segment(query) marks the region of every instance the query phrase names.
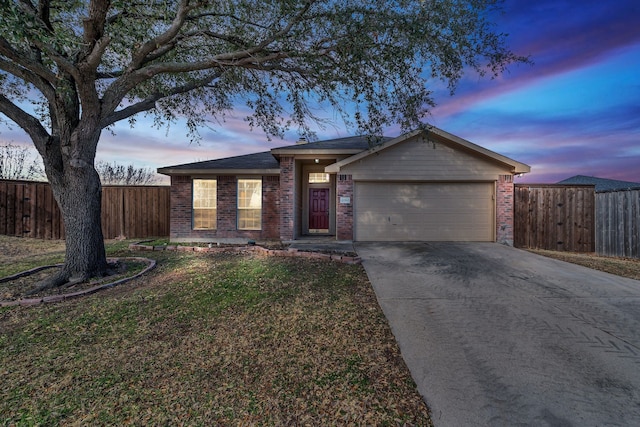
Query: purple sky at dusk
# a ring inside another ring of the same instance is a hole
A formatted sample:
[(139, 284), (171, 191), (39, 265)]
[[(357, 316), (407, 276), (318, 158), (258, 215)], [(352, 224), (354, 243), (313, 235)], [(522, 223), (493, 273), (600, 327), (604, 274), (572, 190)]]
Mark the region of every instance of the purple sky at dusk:
[[(640, 2), (633, 0), (598, 1), (590, 0), (504, 0), (504, 14), (497, 16), (498, 30), (509, 34), (508, 45), (516, 54), (529, 56), (535, 64), (513, 66), (500, 78), (493, 80), (469, 74), (462, 79), (454, 96), (449, 96), (448, 90), (437, 82), (433, 87), (437, 106), (431, 112), (430, 123), (449, 132), (531, 166), (533, 171), (515, 182), (553, 183), (577, 174), (640, 182)], [(269, 142), (261, 131), (250, 131), (239, 110), (235, 116), (229, 113), (226, 122), (201, 129), (202, 140), (197, 144), (190, 144), (183, 123), (173, 124), (169, 130), (153, 128), (151, 118), (137, 117), (137, 126), (131, 130), (126, 122), (114, 127), (115, 135), (104, 130), (98, 149), (98, 159), (154, 168), (267, 150), (273, 147), (292, 144), (298, 138), (294, 131), (288, 133), (285, 140), (275, 139)], [(0, 128), (0, 142), (28, 143), (28, 137), (16, 126), (8, 129)], [(317, 132), (319, 140), (351, 135), (336, 118), (335, 124)], [(397, 136), (400, 130), (388, 129), (387, 136)], [(333, 113), (328, 110), (323, 115), (331, 120)]]
[(530, 55), (534, 66), (518, 65), (496, 81), (465, 78), (454, 97), (442, 99), (433, 111), (432, 123), (471, 141), (530, 165), (533, 170), (517, 182), (555, 182), (578, 174), (640, 182), (640, 3), (632, 0), (619, 0), (612, 2), (565, 0), (548, 1), (505, 0), (505, 14), (499, 17), (499, 28), (510, 35), (510, 46), (517, 54)]

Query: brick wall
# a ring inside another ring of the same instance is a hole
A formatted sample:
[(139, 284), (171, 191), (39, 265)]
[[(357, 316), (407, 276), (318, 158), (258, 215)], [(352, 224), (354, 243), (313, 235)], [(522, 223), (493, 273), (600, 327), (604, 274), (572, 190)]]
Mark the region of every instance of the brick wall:
[(496, 214), (497, 218), (496, 223), (497, 227), (496, 234), (496, 242), (513, 246), (514, 208), (514, 187), (512, 175), (500, 175), (497, 184), (496, 207), (497, 210)]
[(264, 176), (263, 181), (262, 232), (262, 239), (280, 239), (280, 176)]
[(280, 230), (279, 223), (280, 216), (279, 205), (279, 176), (263, 176), (262, 230), (237, 230), (237, 176), (217, 176), (217, 230), (192, 230), (192, 177), (174, 176), (171, 179), (171, 223), (170, 238), (195, 241), (223, 239), (278, 239)]
[(179, 176), (171, 176), (170, 203), (170, 238), (177, 238), (190, 235), (192, 224), (192, 182), (191, 177)]
[[(353, 184), (352, 175), (348, 175), (338, 174), (337, 179), (336, 204), (336, 232), (337, 240), (353, 240)], [(345, 204), (340, 203), (340, 197), (349, 197), (351, 203)]]
[(280, 206), (280, 239), (283, 241), (289, 241), (294, 239), (294, 228), (295, 224), (294, 217), (295, 189), (295, 163), (293, 157), (281, 157), (280, 162), (280, 193), (281, 197)]
[(223, 238), (236, 237), (235, 234), (237, 226), (237, 176), (217, 176), (217, 231), (210, 230), (209, 233), (213, 233), (214, 236)]

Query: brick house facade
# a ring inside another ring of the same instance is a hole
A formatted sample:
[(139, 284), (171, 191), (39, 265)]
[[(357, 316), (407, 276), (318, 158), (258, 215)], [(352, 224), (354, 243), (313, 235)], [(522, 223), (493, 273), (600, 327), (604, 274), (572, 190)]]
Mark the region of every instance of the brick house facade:
[[(364, 137), (353, 137), (284, 146), (261, 153), (160, 168), (158, 172), (171, 176), (171, 240), (213, 242), (259, 240), (289, 241), (315, 235), (333, 236), (338, 240), (422, 240), (439, 239), (495, 241), (510, 244), (513, 240), (513, 175), (529, 172), (529, 167), (433, 127), (428, 131), (418, 131), (395, 138), (384, 138), (374, 141)], [(249, 181), (259, 188), (260, 203), (251, 198), (251, 212), (241, 210), (248, 199), (246, 194), (240, 192), (241, 181)], [(477, 208), (478, 201), (471, 201), (465, 206), (464, 190), (480, 188), (488, 195), (482, 199), (483, 209)], [(451, 204), (452, 214), (445, 212), (441, 224), (432, 222), (441, 205), (447, 207), (453, 197), (458, 200)], [(195, 180), (209, 180), (209, 191), (193, 193)], [(204, 213), (210, 221), (199, 223), (194, 212), (203, 204), (208, 206)], [(466, 233), (467, 222), (486, 229), (484, 233)], [(252, 229), (242, 229), (241, 215), (251, 217)], [(449, 229), (458, 229), (457, 233), (445, 234)], [(432, 227), (435, 234), (424, 232)]]
[(237, 194), (237, 176), (217, 176), (217, 197), (218, 201), (217, 222), (217, 228), (208, 230), (194, 229), (192, 217), (193, 178), (188, 176), (171, 176), (171, 221), (170, 236), (173, 241), (222, 241), (228, 239), (257, 240), (280, 240), (279, 222), (280, 218), (279, 176), (262, 176), (262, 222), (263, 226), (261, 230), (238, 230), (236, 202)]

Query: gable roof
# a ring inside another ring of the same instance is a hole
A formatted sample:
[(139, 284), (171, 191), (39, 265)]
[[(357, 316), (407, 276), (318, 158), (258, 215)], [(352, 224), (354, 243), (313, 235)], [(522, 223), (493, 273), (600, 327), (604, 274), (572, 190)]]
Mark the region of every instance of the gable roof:
[(459, 149), (470, 152), (493, 161), (498, 162), (510, 167), (514, 174), (526, 173), (530, 172), (530, 166), (519, 162), (475, 144), (435, 127), (430, 127), (426, 130), (416, 130), (392, 139), (387, 140), (366, 150), (326, 167), (324, 171), (332, 173), (338, 172), (345, 166), (398, 144), (424, 133), (427, 138), (433, 138)]
[(339, 172), (342, 167), (373, 154), (381, 151), (426, 132), (426, 138), (432, 138), (458, 149), (466, 151), (484, 158), (510, 167), (514, 174), (531, 172), (529, 166), (489, 150), (437, 128), (431, 127), (427, 130), (417, 130), (395, 138), (387, 137), (380, 137), (356, 136), (284, 146), (275, 148), (270, 151), (159, 168), (158, 173), (169, 175), (187, 175), (210, 174), (215, 171), (216, 174), (227, 174), (231, 175), (248, 174), (276, 175), (280, 173), (279, 159), (281, 155), (351, 155), (346, 158), (325, 168), (325, 172)]
[(213, 169), (219, 174), (280, 174), (280, 168), (279, 163), (270, 151), (257, 153), (205, 161), (159, 168), (158, 173), (169, 175), (177, 175), (210, 174)]
[(627, 181), (615, 180), (581, 175), (577, 175), (561, 181), (557, 184), (582, 185), (586, 184), (589, 185), (595, 185), (595, 191), (599, 192), (616, 191), (623, 190), (640, 189), (640, 183)]

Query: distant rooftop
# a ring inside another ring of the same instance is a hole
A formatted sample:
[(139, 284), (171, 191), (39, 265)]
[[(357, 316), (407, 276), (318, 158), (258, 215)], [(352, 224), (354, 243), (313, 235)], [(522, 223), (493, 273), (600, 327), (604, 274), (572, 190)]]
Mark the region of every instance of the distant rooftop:
[(640, 183), (602, 178), (581, 175), (577, 175), (561, 181), (557, 184), (582, 185), (595, 185), (595, 192), (601, 192), (635, 189), (640, 189)]

